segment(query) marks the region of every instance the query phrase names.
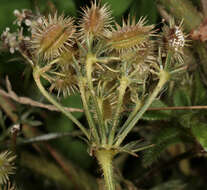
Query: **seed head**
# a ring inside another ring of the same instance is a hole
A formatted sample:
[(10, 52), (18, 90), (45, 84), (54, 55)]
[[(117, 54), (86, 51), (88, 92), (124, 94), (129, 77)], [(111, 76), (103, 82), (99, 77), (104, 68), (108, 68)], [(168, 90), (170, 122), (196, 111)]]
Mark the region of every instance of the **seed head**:
[(83, 9), (82, 19), (80, 21), (80, 29), (79, 33), (81, 41), (84, 42), (86, 37), (90, 36), (91, 35), (97, 37), (99, 37), (104, 36), (108, 28), (110, 28), (110, 25), (112, 21), (111, 12), (108, 7), (107, 4), (104, 4), (101, 8), (99, 4), (97, 5), (96, 1), (94, 2), (92, 2), (91, 7), (87, 7)]
[(188, 46), (187, 41), (186, 39), (188, 35), (186, 35), (183, 31), (182, 26), (182, 22), (178, 25), (180, 26), (175, 25), (175, 21), (173, 20), (174, 19), (170, 20), (170, 25), (164, 25), (163, 29), (162, 40), (162, 44), (164, 52), (171, 51), (175, 59), (177, 59), (183, 62), (182, 58), (183, 52), (183, 48), (186, 46)]
[(43, 17), (39, 18), (36, 22), (32, 27), (32, 38), (31, 43), (32, 49), (33, 49), (36, 56), (43, 57), (44, 60), (50, 60), (58, 56), (64, 51), (68, 51), (68, 47), (72, 46), (74, 42), (73, 40), (74, 38), (75, 28), (73, 24), (74, 23), (73, 19), (68, 17), (64, 18), (64, 16), (62, 15), (58, 17), (56, 12), (54, 16), (49, 15), (48, 18)]
[(58, 76), (54, 77), (54, 81), (53, 81), (51, 86), (49, 90), (52, 91), (54, 90), (57, 91), (58, 95), (57, 93), (58, 98), (62, 93), (64, 97), (66, 97), (72, 94), (73, 94), (78, 91), (77, 82), (77, 77), (74, 69), (69, 65), (66, 67), (64, 66), (60, 72), (59, 70), (60, 75), (56, 75)]
[(11, 154), (11, 152), (7, 151), (0, 153), (0, 184), (5, 184), (9, 179), (9, 175), (14, 173), (15, 168), (13, 164), (14, 164), (13, 162), (16, 157)]
[(141, 18), (138, 22), (138, 23), (135, 22), (135, 18), (132, 19), (132, 23), (130, 20), (130, 16), (127, 21), (125, 21), (123, 19), (122, 26), (121, 26), (116, 23), (116, 29), (114, 29), (110, 32), (108, 32), (108, 44), (110, 45), (111, 49), (121, 53), (128, 51), (134, 50), (141, 49), (144, 45), (150, 38), (150, 36), (152, 36), (154, 32), (153, 31), (154, 26), (152, 25), (148, 26), (144, 26), (146, 23), (145, 18)]

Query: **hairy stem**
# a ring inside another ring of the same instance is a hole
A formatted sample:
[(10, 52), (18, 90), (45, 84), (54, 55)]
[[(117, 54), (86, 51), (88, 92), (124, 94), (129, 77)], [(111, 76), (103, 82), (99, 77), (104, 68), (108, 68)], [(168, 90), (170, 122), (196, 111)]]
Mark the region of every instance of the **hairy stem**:
[(106, 189), (109, 190), (115, 190), (115, 185), (113, 177), (113, 168), (112, 161), (114, 156), (114, 152), (110, 150), (106, 150), (102, 149), (104, 150), (98, 150), (96, 153), (96, 157), (98, 161), (103, 172), (105, 183)]
[(163, 70), (161, 70), (160, 73), (160, 79), (156, 87), (153, 92), (147, 99), (144, 104), (141, 108), (140, 110), (134, 117), (128, 125), (118, 137), (117, 135), (117, 140), (115, 144), (117, 146), (119, 146), (123, 141), (127, 135), (132, 129), (138, 121), (143, 115), (147, 110), (158, 94), (162, 88), (166, 83), (169, 79), (169, 73)]
[[(141, 105), (141, 101), (137, 102), (135, 107), (128, 117), (126, 121), (119, 131), (117, 135), (118, 138), (119, 136), (129, 124), (137, 113), (141, 107), (142, 103)], [(116, 137), (115, 142), (117, 139)]]
[(109, 144), (113, 144), (114, 137), (118, 123), (121, 110), (121, 108), (123, 101), (124, 96), (128, 83), (128, 79), (125, 77), (124, 76), (120, 82), (121, 82), (121, 83), (119, 87), (119, 94), (118, 98), (117, 105), (115, 113), (113, 120), (112, 129), (110, 133), (109, 140)]
[(88, 132), (84, 127), (71, 113), (67, 111), (48, 93), (42, 85), (40, 79), (41, 74), (40, 69), (37, 65), (35, 68), (34, 66), (33, 75), (34, 79), (37, 86), (42, 94), (46, 97), (49, 102), (50, 102), (55, 106), (65, 115), (72, 121), (76, 124), (89, 140), (90, 137)]
[(86, 74), (88, 82), (89, 87), (92, 97), (93, 102), (95, 107), (98, 119), (100, 126), (100, 131), (101, 129), (100, 133), (102, 138), (102, 144), (105, 144), (106, 142), (106, 137), (105, 126), (104, 124), (102, 112), (99, 106), (95, 93), (93, 86), (92, 78), (93, 64), (94, 64), (96, 60), (95, 56), (89, 53), (86, 58)]
[(84, 86), (84, 79), (80, 77), (79, 85), (81, 97), (83, 105), (84, 111), (85, 114), (90, 128), (91, 130), (91, 134), (92, 132), (93, 136), (97, 143), (99, 143), (100, 139), (99, 141), (99, 137), (95, 124), (90, 112), (89, 109), (87, 102), (86, 97)]

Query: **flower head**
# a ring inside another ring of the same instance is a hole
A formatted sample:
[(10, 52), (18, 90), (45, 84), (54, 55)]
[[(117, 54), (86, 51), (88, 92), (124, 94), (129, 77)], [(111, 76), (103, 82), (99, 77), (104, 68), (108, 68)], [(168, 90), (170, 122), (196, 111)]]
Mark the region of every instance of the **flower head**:
[(130, 20), (130, 16), (126, 22), (123, 19), (122, 26), (121, 26), (116, 23), (116, 29), (114, 29), (110, 32), (108, 34), (108, 44), (110, 45), (111, 49), (116, 51), (120, 53), (133, 50), (142, 49), (142, 47), (144, 47), (146, 42), (149, 41), (150, 37), (152, 36), (154, 32), (153, 31), (154, 25), (144, 26), (146, 23), (145, 18), (141, 18), (138, 22), (138, 23), (135, 22), (135, 18), (132, 19), (132, 23)]
[(74, 40), (75, 28), (73, 24), (74, 22), (72, 18), (68, 17), (64, 18), (64, 16), (62, 15), (58, 17), (56, 12), (54, 16), (49, 15), (48, 18), (43, 17), (39, 18), (36, 22), (32, 27), (32, 38), (31, 43), (32, 49), (33, 49), (36, 56), (41, 56), (45, 60), (50, 60), (58, 56), (64, 51), (68, 51), (68, 47), (71, 47), (74, 43), (73, 38)]
[(11, 154), (11, 152), (7, 151), (0, 153), (0, 184), (3, 184), (7, 182), (9, 178), (9, 175), (14, 173), (15, 166), (14, 168), (13, 163), (13, 162), (16, 157)]
[(110, 25), (112, 21), (111, 12), (109, 9), (109, 8), (105, 3), (101, 8), (99, 4), (97, 5), (96, 1), (94, 2), (92, 2), (91, 7), (87, 7), (83, 9), (83, 15), (81, 20), (80, 21), (80, 37), (81, 41), (84, 41), (85, 37), (91, 35), (100, 37), (104, 35), (107, 29), (110, 28)]
[(163, 49), (165, 52), (170, 51), (173, 55), (174, 58), (182, 62), (183, 62), (182, 58), (183, 52), (183, 48), (188, 45), (187, 42), (188, 42), (186, 39), (188, 35), (187, 35), (183, 32), (182, 23), (184, 22), (182, 22), (178, 25), (179, 26), (175, 25), (175, 22), (173, 18), (172, 20), (171, 18), (169, 26), (168, 25), (164, 25), (163, 30), (162, 39), (162, 43)]

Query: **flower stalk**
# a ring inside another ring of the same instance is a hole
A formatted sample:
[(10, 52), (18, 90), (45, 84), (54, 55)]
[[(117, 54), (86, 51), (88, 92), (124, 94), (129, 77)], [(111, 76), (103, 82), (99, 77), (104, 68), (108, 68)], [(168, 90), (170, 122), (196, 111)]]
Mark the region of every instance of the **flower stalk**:
[(139, 120), (147, 110), (151, 104), (155, 99), (160, 92), (163, 87), (170, 78), (170, 77), (169, 73), (164, 70), (161, 70), (160, 73), (160, 78), (158, 83), (156, 87), (152, 93), (147, 99), (141, 108), (138, 112), (129, 123), (128, 126), (125, 126), (124, 124), (124, 129), (122, 133), (121, 134), (117, 136), (117, 140), (115, 144), (115, 146), (119, 146), (123, 141), (127, 135), (132, 129)]
[(82, 124), (69, 112), (64, 109), (63, 106), (62, 106), (48, 93), (42, 85), (40, 79), (41, 74), (39, 66), (35, 66), (33, 69), (33, 77), (37, 86), (42, 94), (43, 94), (45, 98), (55, 106), (66, 116), (77, 125), (87, 138), (89, 139), (89, 137), (90, 137), (88, 132)]
[(96, 157), (102, 170), (104, 177), (105, 182), (105, 186), (107, 190), (115, 190), (115, 185), (113, 175), (113, 167), (112, 163), (114, 155), (114, 152), (112, 150), (108, 150), (102, 149), (104, 150), (98, 150), (96, 153)]

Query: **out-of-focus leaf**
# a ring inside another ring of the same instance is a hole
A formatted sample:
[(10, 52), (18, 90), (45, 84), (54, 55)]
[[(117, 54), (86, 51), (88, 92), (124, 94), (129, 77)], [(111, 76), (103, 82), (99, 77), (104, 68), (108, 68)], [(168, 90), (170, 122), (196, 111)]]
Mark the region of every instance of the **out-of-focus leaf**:
[(198, 73), (196, 73), (195, 76), (195, 88), (193, 92), (194, 92), (194, 105), (200, 105), (204, 104), (205, 101), (207, 104), (207, 91), (204, 87), (202, 83)]
[(167, 128), (160, 131), (160, 133), (157, 133), (152, 141), (152, 143), (155, 145), (151, 148), (147, 149), (144, 153), (143, 160), (143, 164), (145, 167), (150, 166), (153, 162), (157, 161), (157, 160), (166, 149), (169, 146), (173, 144), (177, 144), (177, 143), (181, 142), (181, 140), (179, 136), (179, 131), (177, 128), (173, 128), (173, 127), (171, 128)]
[[(80, 96), (76, 95), (73, 95), (68, 97), (64, 99), (63, 98), (61, 102), (66, 106), (76, 108), (80, 108), (80, 109), (82, 108), (82, 104)], [(80, 119), (83, 115), (83, 113), (81, 112), (76, 112), (72, 114), (78, 119)]]
[(77, 15), (76, 8), (75, 4), (73, 0), (56, 0), (56, 2), (58, 9), (60, 12), (65, 12), (63, 13), (68, 14), (72, 16), (76, 16)]
[[(171, 111), (169, 110), (159, 110), (161, 111), (157, 110), (159, 111), (148, 111), (143, 115), (142, 119), (147, 120), (153, 121), (156, 120), (154, 121), (159, 120), (169, 120), (170, 118)], [(153, 108), (163, 107), (167, 107), (167, 105), (163, 103), (163, 102), (159, 100), (155, 100), (151, 105), (150, 107)]]
[(195, 137), (200, 144), (201, 144), (205, 151), (207, 151), (207, 124), (203, 123), (198, 123), (198, 124), (192, 127), (192, 132)]
[(185, 183), (179, 180), (170, 180), (172, 181), (168, 181), (164, 183), (160, 184), (159, 185), (155, 187), (150, 189), (151, 190), (176, 190), (174, 189), (178, 190), (182, 190), (185, 189), (186, 185)]
[(131, 6), (130, 11), (132, 14), (130, 15), (134, 15), (139, 18), (145, 16), (146, 16), (149, 24), (155, 24), (158, 18), (158, 14), (155, 1), (153, 0), (137, 0), (132, 2), (134, 3)]
[(184, 89), (179, 89), (175, 91), (173, 98), (174, 106), (190, 106), (192, 105), (191, 102), (190, 96), (186, 90)]
[(189, 112), (188, 111), (187, 113), (180, 115), (178, 119), (180, 124), (184, 127), (189, 128), (191, 128), (194, 124), (195, 123), (192, 118), (193, 118), (194, 114), (195, 113)]
[(71, 131), (73, 132), (57, 133), (51, 133), (47, 134), (34, 137), (20, 141), (23, 143), (31, 143), (46, 141), (53, 140), (55, 139), (64, 137), (69, 136), (78, 136), (82, 134), (80, 131)]
[(12, 27), (13, 29), (13, 25), (12, 24), (15, 19), (15, 15), (14, 17), (13, 12), (15, 9), (23, 9), (30, 8), (30, 1), (26, 0), (17, 1), (13, 0), (8, 2), (7, 0), (1, 0), (0, 11), (1, 15), (0, 13), (0, 33), (7, 27)]
[(34, 156), (33, 155), (26, 152), (21, 152), (21, 158), (20, 163), (22, 167), (26, 167), (30, 169), (34, 172), (35, 172), (39, 175), (45, 176), (50, 179), (70, 189), (72, 186), (72, 184), (70, 180), (68, 180), (68, 179), (60, 167), (51, 162), (50, 161), (40, 157)]
[(114, 0), (102, 0), (103, 5), (105, 3), (109, 4), (112, 10), (113, 10), (112, 15), (113, 13), (113, 16), (117, 17), (122, 16), (124, 12), (128, 9), (130, 5), (133, 1), (134, 0), (118, 0), (120, 1)]
[(29, 125), (32, 126), (37, 126), (35, 127), (40, 126), (42, 125), (42, 122), (37, 120), (28, 120), (24, 123)]

